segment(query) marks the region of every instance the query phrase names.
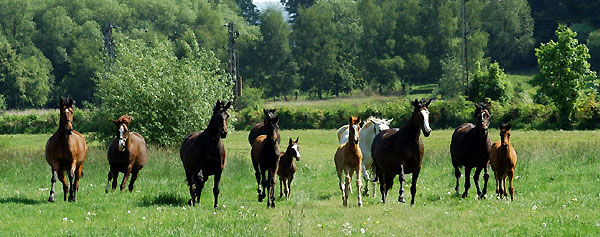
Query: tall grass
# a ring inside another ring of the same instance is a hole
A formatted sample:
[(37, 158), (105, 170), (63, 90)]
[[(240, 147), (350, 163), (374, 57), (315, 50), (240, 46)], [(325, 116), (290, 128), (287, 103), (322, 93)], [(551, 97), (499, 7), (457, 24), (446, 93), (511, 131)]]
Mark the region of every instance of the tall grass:
[[(434, 130), (430, 137), (424, 138), (425, 157), (417, 188), (416, 206), (397, 203), (397, 180), (386, 204), (381, 204), (378, 197), (364, 197), (365, 207), (359, 208), (356, 204), (356, 190), (351, 194), (348, 208), (343, 208), (333, 161), (337, 142), (334, 130), (285, 130), (281, 132), (283, 142), (291, 137), (299, 136), (301, 157), (289, 200), (276, 199), (276, 209), (266, 209), (266, 203), (257, 203), (256, 184), (250, 159), (246, 131), (232, 132), (225, 141), (228, 159), (221, 186), (220, 206), (216, 211), (212, 207), (212, 179), (205, 185), (200, 205), (192, 208), (187, 206), (188, 193), (177, 147), (167, 149), (151, 146), (148, 165), (140, 173), (134, 192), (122, 192), (104, 193), (108, 168), (104, 144), (91, 144), (85, 166), (77, 203), (62, 202), (62, 189), (57, 185), (57, 203), (47, 203), (50, 173), (44, 157), (44, 144), (49, 135), (19, 135), (14, 137), (8, 146), (0, 149), (0, 233), (11, 235), (211, 235), (227, 236), (338, 235), (346, 234), (439, 236), (456, 235), (586, 235), (591, 236), (600, 234), (600, 217), (597, 212), (600, 208), (600, 146), (600, 131), (513, 131), (511, 139), (518, 154), (515, 185), (515, 201), (497, 200), (494, 195), (494, 175), (490, 176), (487, 199), (477, 201), (473, 185), (468, 198), (462, 199), (455, 194), (453, 172), (448, 151), (452, 130)], [(491, 130), (492, 140), (499, 140), (498, 131)], [(461, 179), (461, 191), (465, 182)], [(407, 176), (409, 184), (412, 176)]]

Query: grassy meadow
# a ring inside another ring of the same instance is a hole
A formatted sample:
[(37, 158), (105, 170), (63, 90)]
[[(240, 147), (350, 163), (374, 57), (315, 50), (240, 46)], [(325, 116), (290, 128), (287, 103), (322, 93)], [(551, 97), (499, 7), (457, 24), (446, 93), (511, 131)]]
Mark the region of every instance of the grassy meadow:
[[(47, 203), (51, 174), (45, 160), (43, 148), (49, 135), (13, 135), (9, 142), (0, 148), (0, 233), (11, 236), (50, 235), (133, 235), (264, 236), (303, 235), (312, 236), (367, 235), (371, 236), (392, 235), (442, 236), (457, 235), (475, 236), (506, 235), (581, 235), (592, 236), (600, 234), (600, 169), (600, 131), (512, 131), (512, 142), (518, 154), (515, 185), (515, 201), (496, 200), (494, 174), (490, 175), (487, 199), (477, 200), (474, 184), (470, 189), (469, 198), (461, 199), (454, 191), (455, 182), (449, 154), (449, 146), (452, 130), (434, 130), (430, 137), (424, 138), (425, 157), (417, 188), (416, 206), (397, 202), (398, 184), (390, 191), (388, 203), (379, 203), (380, 195), (364, 197), (365, 207), (359, 208), (356, 204), (356, 188), (350, 197), (348, 209), (343, 207), (333, 160), (337, 142), (334, 130), (282, 130), (282, 143), (290, 137), (300, 136), (301, 160), (296, 164), (299, 168), (292, 186), (291, 200), (287, 201), (277, 198), (275, 209), (266, 209), (266, 203), (257, 203), (256, 184), (250, 159), (246, 131), (231, 132), (225, 142), (228, 158), (221, 185), (220, 208), (212, 209), (212, 178), (207, 182), (199, 206), (191, 208), (186, 204), (189, 196), (177, 147), (169, 149), (151, 147), (148, 165), (141, 171), (133, 193), (116, 191), (108, 194), (104, 193), (108, 169), (105, 144), (91, 143), (76, 203), (62, 202), (62, 190), (57, 182), (57, 203)], [(492, 141), (500, 139), (497, 130), (491, 130)], [(407, 201), (411, 197), (406, 185)], [(408, 185), (412, 175), (407, 175)], [(461, 193), (464, 182), (461, 178)]]

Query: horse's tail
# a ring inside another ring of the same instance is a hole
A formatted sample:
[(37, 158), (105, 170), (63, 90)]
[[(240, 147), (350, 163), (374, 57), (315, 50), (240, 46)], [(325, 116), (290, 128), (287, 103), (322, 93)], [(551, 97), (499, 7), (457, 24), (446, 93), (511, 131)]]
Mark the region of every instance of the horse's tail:
[(373, 182), (377, 182), (378, 180), (376, 169), (377, 165), (375, 161), (374, 163), (375, 164), (371, 166), (372, 179), (369, 181)]

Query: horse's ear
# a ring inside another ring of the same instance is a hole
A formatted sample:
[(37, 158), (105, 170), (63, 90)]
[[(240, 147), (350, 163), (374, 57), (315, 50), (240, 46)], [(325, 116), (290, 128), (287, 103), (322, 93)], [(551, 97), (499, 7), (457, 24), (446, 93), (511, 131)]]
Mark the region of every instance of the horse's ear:
[(263, 112), (266, 116), (269, 112), (269, 109), (263, 109)]
[(68, 106), (71, 107), (75, 104), (75, 102), (72, 98), (68, 98)]
[(292, 138), (289, 138), (289, 145), (292, 145), (293, 143), (293, 142)]
[(428, 99), (426, 103), (425, 101), (425, 107), (428, 107), (432, 101), (434, 99), (430, 98), (429, 101)]
[(299, 139), (299, 137), (297, 137), (295, 141), (295, 143), (298, 143)]
[(413, 100), (415, 101), (411, 101), (411, 105), (414, 107), (417, 107), (419, 103), (418, 99)]
[(509, 123), (503, 123), (502, 125), (501, 123), (500, 129), (504, 129), (509, 130), (511, 129), (511, 127)]
[(213, 109), (213, 113), (215, 113), (220, 109), (221, 105), (220, 99), (219, 101), (218, 99)]
[(227, 110), (231, 105), (231, 101), (228, 101), (226, 105), (224, 106), (224, 110)]
[(62, 107), (65, 103), (65, 102), (63, 97), (60, 97), (59, 104), (60, 107), (62, 108)]
[(111, 120), (116, 126), (118, 123), (118, 121), (117, 120), (111, 119)]
[(362, 121), (360, 117), (357, 117), (357, 124), (360, 124)]

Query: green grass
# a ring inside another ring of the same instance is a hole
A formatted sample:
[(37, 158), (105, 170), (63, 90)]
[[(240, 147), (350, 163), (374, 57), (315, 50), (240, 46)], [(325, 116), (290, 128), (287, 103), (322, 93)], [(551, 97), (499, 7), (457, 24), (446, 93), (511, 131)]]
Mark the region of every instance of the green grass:
[(537, 72), (531, 72), (525, 72), (517, 74), (507, 74), (507, 81), (511, 84), (513, 88), (518, 86), (519, 84), (523, 90), (531, 95), (535, 94), (538, 88), (533, 86), (530, 84)]
[[(398, 184), (391, 191), (388, 203), (379, 204), (379, 197), (364, 197), (365, 207), (359, 208), (356, 204), (356, 192), (350, 195), (350, 205), (347, 209), (342, 206), (333, 160), (336, 145), (335, 130), (281, 130), (282, 139), (299, 136), (302, 156), (289, 201), (277, 199), (275, 209), (266, 209), (266, 203), (257, 203), (256, 185), (250, 160), (246, 131), (232, 132), (225, 141), (228, 159), (221, 186), (220, 208), (215, 211), (212, 207), (212, 178), (204, 189), (200, 205), (192, 208), (187, 206), (188, 192), (177, 148), (167, 149), (151, 147), (148, 165), (141, 172), (133, 193), (123, 192), (104, 193), (108, 168), (104, 145), (92, 144), (85, 165), (77, 203), (62, 202), (62, 190), (58, 187), (56, 203), (47, 203), (50, 174), (49, 167), (45, 162), (43, 148), (48, 135), (15, 135), (7, 147), (0, 148), (0, 233), (10, 236), (21, 235), (146, 235), (161, 236), (171, 234), (177, 235), (262, 236), (304, 235), (311, 236), (337, 236), (345, 234), (360, 234), (362, 228), (368, 236), (392, 235), (443, 236), (453, 235), (480, 236), (501, 235), (581, 235), (592, 236), (600, 234), (600, 175), (600, 131), (513, 131), (511, 139), (518, 153), (515, 186), (515, 201), (497, 200), (493, 196), (495, 185), (491, 174), (487, 200), (476, 200), (474, 185), (466, 199), (459, 198), (454, 192), (454, 178), (448, 150), (452, 130), (434, 130), (430, 137), (424, 138), (425, 157), (417, 188), (416, 206), (396, 203)], [(498, 140), (498, 131), (492, 130), (492, 140)]]

